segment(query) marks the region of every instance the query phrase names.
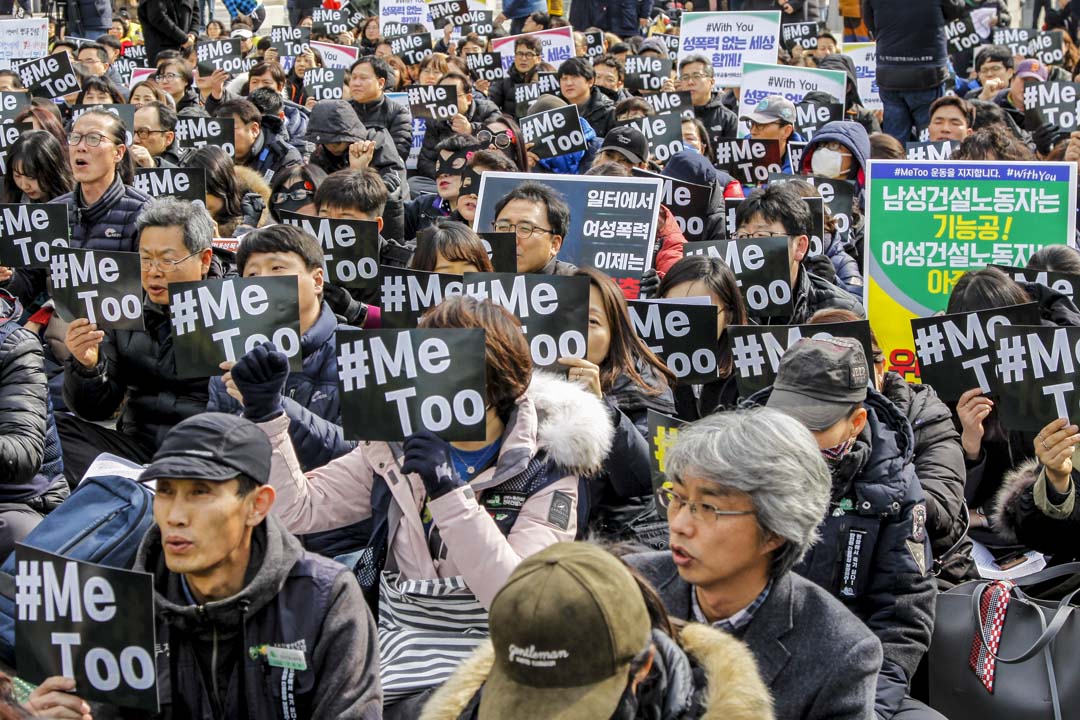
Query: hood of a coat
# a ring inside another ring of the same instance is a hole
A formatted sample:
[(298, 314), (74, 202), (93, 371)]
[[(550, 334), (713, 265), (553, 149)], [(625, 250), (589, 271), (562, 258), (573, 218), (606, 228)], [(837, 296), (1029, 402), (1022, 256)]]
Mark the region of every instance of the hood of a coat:
[(936, 391), (931, 386), (923, 384), (915, 385), (906, 382), (898, 373), (889, 372), (885, 375), (881, 393), (908, 419), (914, 434), (918, 434), (924, 443), (931, 444), (942, 439), (942, 435), (951, 435), (956, 432), (948, 406), (938, 398)]
[(274, 514), (269, 514), (255, 530), (252, 537), (251, 557), (245, 586), (234, 596), (200, 606), (190, 604), (186, 601), (180, 582), (180, 576), (168, 570), (163, 553), (161, 532), (156, 524), (151, 526), (138, 548), (134, 570), (152, 573), (155, 609), (170, 625), (184, 632), (194, 632), (210, 623), (223, 628), (238, 627), (242, 618), (255, 614), (272, 600), (282, 588), (289, 573), (304, 551), (298, 539), (286, 532)]
[(665, 165), (661, 174), (667, 177), (682, 181), (710, 187), (712, 191), (710, 198), (710, 211), (719, 208), (722, 212), (724, 205), (724, 190), (732, 182), (732, 178), (729, 174), (714, 167), (705, 156), (692, 148), (685, 148), (673, 155)]
[(242, 222), (253, 227), (258, 227), (263, 224), (264, 214), (268, 215), (268, 210), (270, 195), (270, 186), (259, 172), (241, 165), (235, 165), (235, 174), (242, 199), (241, 203), (243, 216)]
[[(692, 663), (702, 668), (702, 678), (671, 677), (677, 683), (667, 688), (686, 688), (686, 682), (692, 682), (695, 690), (704, 696), (705, 710), (701, 720), (769, 720), (774, 717), (770, 693), (759, 676), (753, 655), (745, 644), (726, 633), (701, 624), (690, 623), (680, 631), (677, 644), (669, 638), (658, 649), (660, 660), (679, 673), (690, 669)], [(490, 640), (484, 640), (476, 650), (433, 695), (420, 714), (420, 720), (458, 720), (489, 676), (494, 663), (494, 650)], [(663, 718), (679, 718), (664, 712)], [(672, 706), (665, 703), (664, 710)]]
[(850, 56), (842, 54), (832, 54), (820, 59), (817, 63), (818, 69), (842, 71), (847, 75), (846, 94), (846, 105), (849, 109), (854, 105), (863, 105), (858, 90), (856, 67), (854, 61)]
[(1024, 512), (1019, 506), (1021, 497), (1037, 480), (1041, 467), (1039, 461), (1033, 458), (1026, 461), (1006, 473), (992, 502), (991, 517), (991, 526), (999, 537), (1006, 543), (1019, 543), (1018, 533), (1024, 518)]
[(850, 151), (858, 165), (859, 169), (856, 180), (860, 188), (865, 187), (865, 176), (866, 166), (871, 154), (869, 138), (865, 129), (861, 124), (851, 121), (834, 121), (826, 124), (816, 133), (806, 146), (802, 160), (802, 173), (811, 173), (811, 158), (814, 150), (817, 146), (829, 142), (838, 142)]
[(307, 131), (304, 140), (315, 145), (343, 142), (355, 142), (367, 138), (367, 130), (347, 100), (328, 100), (316, 103), (308, 120)]
[(600, 470), (610, 450), (614, 435), (613, 426), (602, 401), (579, 386), (550, 373), (534, 372), (530, 385), (525, 395), (532, 407), (535, 417), (535, 437), (537, 447), (546, 450), (549, 457), (560, 467), (578, 474), (589, 475)]
[(642, 379), (652, 388), (663, 390), (656, 394), (650, 394), (626, 374), (619, 375), (605, 396), (624, 412), (635, 412), (650, 409), (673, 416), (675, 410), (673, 393), (653, 367), (645, 362), (638, 362), (635, 368)]
[(0, 323), (11, 321), (18, 321), (23, 313), (23, 309), (19, 300), (4, 289), (0, 289)]

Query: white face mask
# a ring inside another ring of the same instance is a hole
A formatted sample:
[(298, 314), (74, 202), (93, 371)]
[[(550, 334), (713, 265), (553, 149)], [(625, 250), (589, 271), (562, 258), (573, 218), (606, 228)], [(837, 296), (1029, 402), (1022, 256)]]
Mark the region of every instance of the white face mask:
[(811, 167), (814, 174), (831, 178), (839, 178), (841, 174), (841, 170), (843, 163), (843, 157), (840, 152), (824, 147), (820, 147), (815, 150), (811, 157)]

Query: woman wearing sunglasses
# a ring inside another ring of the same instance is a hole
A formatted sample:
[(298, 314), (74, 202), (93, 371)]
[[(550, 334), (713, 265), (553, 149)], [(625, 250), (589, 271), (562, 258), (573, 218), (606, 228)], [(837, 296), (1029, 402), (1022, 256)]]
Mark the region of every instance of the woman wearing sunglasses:
[(320, 166), (310, 163), (288, 167), (278, 171), (270, 181), (269, 213), (274, 222), (282, 222), (280, 211), (294, 212), (314, 216), (318, 214), (314, 202), (315, 192), (328, 175)]
[(481, 146), (487, 149), (501, 152), (515, 164), (519, 171), (527, 171), (524, 143), (520, 129), (515, 120), (510, 115), (502, 114), (498, 118), (485, 123), (483, 128), (477, 132), (476, 136)]

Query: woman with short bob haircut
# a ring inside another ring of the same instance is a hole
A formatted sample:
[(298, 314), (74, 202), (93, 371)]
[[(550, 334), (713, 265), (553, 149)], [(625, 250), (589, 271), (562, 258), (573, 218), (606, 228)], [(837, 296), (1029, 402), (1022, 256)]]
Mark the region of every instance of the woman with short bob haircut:
[(410, 263), (410, 268), (430, 272), (461, 274), (468, 272), (493, 272), (493, 268), (485, 246), (479, 236), (471, 229), (463, 223), (440, 219), (417, 234), (416, 250)]

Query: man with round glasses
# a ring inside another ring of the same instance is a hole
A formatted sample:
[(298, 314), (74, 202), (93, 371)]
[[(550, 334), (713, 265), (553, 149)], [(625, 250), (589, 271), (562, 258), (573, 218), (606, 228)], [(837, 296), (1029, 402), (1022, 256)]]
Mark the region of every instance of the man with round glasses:
[(135, 166), (143, 168), (166, 167), (179, 167), (178, 149), (175, 144), (177, 117), (175, 110), (163, 103), (153, 101), (136, 109), (134, 127), (134, 142), (130, 150)]
[(517, 254), (517, 269), (519, 273), (534, 273), (552, 275), (573, 275), (576, 271), (576, 266), (556, 259), (569, 227), (570, 211), (565, 201), (551, 187), (535, 182), (525, 182), (500, 199), (495, 208), (495, 219), (492, 225), (493, 232), (512, 232), (516, 234)]

